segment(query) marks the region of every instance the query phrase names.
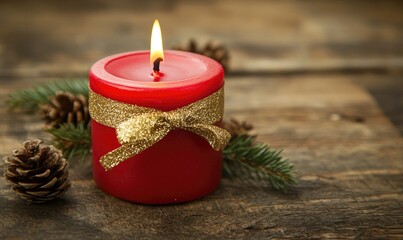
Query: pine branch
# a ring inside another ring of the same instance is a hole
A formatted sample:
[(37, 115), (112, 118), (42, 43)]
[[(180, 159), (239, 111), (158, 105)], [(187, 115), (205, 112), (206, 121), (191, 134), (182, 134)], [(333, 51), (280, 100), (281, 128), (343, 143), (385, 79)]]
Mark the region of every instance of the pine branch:
[(86, 158), (90, 154), (91, 148), (91, 133), (90, 124), (86, 125), (82, 123), (77, 125), (71, 124), (66, 124), (62, 125), (58, 128), (55, 128), (47, 130), (53, 136), (54, 140), (53, 144), (58, 148), (62, 150), (65, 157), (69, 160), (75, 159), (76, 158), (82, 160)]
[(230, 178), (238, 178), (245, 181), (259, 182), (263, 182), (277, 190), (286, 191), (297, 182), (293, 174), (294, 170), (293, 165), (286, 159), (281, 156), (280, 157), (281, 151), (270, 149), (266, 144), (254, 144), (255, 138), (247, 135), (235, 136), (223, 151), (223, 175)]
[(56, 80), (43, 85), (32, 88), (25, 89), (21, 90), (17, 90), (9, 95), (6, 103), (10, 109), (20, 109), (25, 111), (30, 112), (36, 111), (41, 104), (49, 103), (49, 97), (55, 95), (59, 91), (67, 91), (73, 94), (83, 94), (84, 96), (88, 96), (88, 80), (85, 78), (79, 78), (77, 79), (68, 79)]
[[(232, 133), (233, 137), (230, 142), (223, 151), (223, 175), (230, 178), (238, 178), (247, 182), (263, 182), (275, 189), (283, 191), (287, 191), (290, 187), (296, 183), (293, 165), (286, 159), (280, 156), (281, 151), (273, 150), (264, 144), (255, 144), (255, 137), (250, 135), (252, 126), (244, 122), (242, 123), (232, 120), (223, 126)], [(88, 97), (88, 80), (84, 79), (67, 79), (54, 81), (42, 86), (17, 91), (9, 95), (7, 102), (10, 109), (19, 109), (31, 112), (37, 110), (40, 105), (49, 103), (49, 97), (54, 95), (60, 91), (69, 92), (76, 95), (81, 94)], [(72, 124), (65, 124), (57, 128), (47, 130), (54, 137), (54, 145), (62, 150), (66, 158), (70, 160), (75, 158), (84, 159), (91, 151), (91, 136), (90, 125), (80, 124), (76, 126)]]

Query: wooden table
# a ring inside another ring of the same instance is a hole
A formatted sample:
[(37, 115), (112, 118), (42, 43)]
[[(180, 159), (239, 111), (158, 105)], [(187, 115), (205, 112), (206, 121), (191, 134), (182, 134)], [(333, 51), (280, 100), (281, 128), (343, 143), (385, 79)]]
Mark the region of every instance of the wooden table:
[(38, 138), (50, 139), (36, 116), (6, 112), (5, 97), (14, 90), (45, 82), (52, 78), (83, 76), (95, 60), (112, 53), (148, 47), (149, 28), (154, 17), (160, 18), (167, 46), (194, 37), (201, 40), (216, 39), (226, 44), (232, 50), (231, 69), (226, 79), (226, 116), (248, 121), (254, 124), (260, 140), (276, 148), (284, 148), (284, 155), (295, 164), (299, 181), (295, 189), (287, 195), (271, 191), (261, 186), (252, 186), (224, 179), (216, 192), (202, 199), (188, 203), (164, 206), (139, 205), (119, 200), (105, 194), (97, 188), (92, 179), (90, 162), (70, 165), (72, 187), (63, 198), (41, 205), (29, 205), (22, 201), (0, 179), (0, 239), (127, 239), (189, 239), (193, 238), (210, 239), (324, 238), (395, 239), (403, 238), (403, 49), (403, 6), (397, 1), (341, 1), (333, 2), (311, 1), (222, 1), (215, 2), (191, 1), (138, 2), (92, 0), (84, 2), (68, 1), (61, 3), (29, 1), (22, 3), (12, 1), (0, 3), (0, 80), (1, 84), (0, 95), (0, 155), (5, 156), (27, 139)]

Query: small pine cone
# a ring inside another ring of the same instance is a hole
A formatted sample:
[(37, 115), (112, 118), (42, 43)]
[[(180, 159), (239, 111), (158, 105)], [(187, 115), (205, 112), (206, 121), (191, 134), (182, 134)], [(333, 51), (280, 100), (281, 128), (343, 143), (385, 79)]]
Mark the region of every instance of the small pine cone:
[(246, 122), (240, 122), (234, 119), (230, 119), (229, 121), (224, 121), (223, 124), (223, 128), (227, 130), (231, 134), (232, 138), (243, 135), (250, 135), (250, 132), (253, 128), (254, 127), (250, 124)]
[(59, 197), (67, 191), (71, 185), (68, 177), (67, 162), (65, 158), (63, 158), (62, 152), (51, 145), (43, 145), (41, 140), (38, 139), (24, 142), (22, 148), (13, 151), (12, 156), (8, 156), (4, 158), (5, 163), (7, 167), (5, 170), (4, 174), (7, 181), (12, 184), (12, 188), (21, 198), (34, 203), (42, 203)]
[(58, 128), (62, 124), (67, 123), (71, 123), (75, 125), (81, 123), (88, 124), (90, 118), (87, 98), (82, 95), (74, 95), (69, 92), (57, 92), (56, 95), (50, 98), (50, 103), (41, 106), (41, 116), (45, 123), (47, 128)]
[(215, 60), (220, 63), (223, 67), (225, 72), (226, 71), (228, 70), (229, 60), (229, 52), (225, 46), (211, 42), (207, 42), (203, 47), (199, 47), (197, 42), (193, 39), (191, 39), (186, 45), (180, 46), (174, 46), (173, 49), (176, 50), (186, 51), (196, 53), (207, 56)]

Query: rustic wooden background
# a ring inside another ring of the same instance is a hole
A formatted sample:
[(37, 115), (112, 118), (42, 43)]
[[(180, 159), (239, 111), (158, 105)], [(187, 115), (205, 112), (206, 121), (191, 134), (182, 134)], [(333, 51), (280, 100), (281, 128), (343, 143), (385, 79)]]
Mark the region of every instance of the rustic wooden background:
[(14, 90), (39, 84), (55, 78), (85, 76), (93, 62), (110, 54), (133, 50), (147, 49), (153, 18), (160, 18), (166, 48), (194, 37), (202, 43), (211, 40), (220, 41), (230, 49), (231, 65), (226, 78), (226, 116), (254, 122), (261, 141), (277, 148), (284, 148), (284, 155), (295, 164), (299, 181), (292, 193), (284, 194), (271, 191), (261, 186), (251, 186), (224, 179), (218, 190), (205, 198), (189, 203), (165, 206), (151, 206), (134, 204), (116, 199), (98, 190), (91, 178), (90, 163), (81, 166), (72, 164), (71, 171), (73, 186), (63, 198), (44, 205), (29, 205), (18, 199), (1, 178), (0, 183), (0, 239), (127, 239), (189, 239), (193, 238), (208, 239), (328, 238), (341, 239), (403, 239), (403, 3), (399, 1), (299, 1), (295, 0), (211, 1), (131, 1), (127, 0), (111, 1), (103, 0), (33, 1), (0, 1), (0, 141), (0, 156), (4, 156), (26, 139), (49, 138), (42, 130), (43, 126), (37, 117), (7, 112), (4, 102), (8, 94)]

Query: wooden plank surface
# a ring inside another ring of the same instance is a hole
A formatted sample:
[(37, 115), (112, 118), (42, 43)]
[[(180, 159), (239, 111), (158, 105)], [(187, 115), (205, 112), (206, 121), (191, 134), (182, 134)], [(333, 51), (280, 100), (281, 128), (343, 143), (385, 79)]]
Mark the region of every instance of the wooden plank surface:
[(165, 45), (167, 49), (190, 38), (195, 38), (203, 43), (209, 40), (214, 40), (224, 43), (231, 51), (231, 66), (234, 72), (245, 71), (253, 73), (259, 72), (322, 71), (346, 70), (403, 68), (403, 14), (403, 5), (401, 1), (376, 1), (354, 0), (328, 1), (312, 0), (308, 1), (288, 0), (283, 1), (267, 0), (235, 1), (231, 0), (211, 1), (124, 1), (89, 0), (84, 4), (80, 1), (74, 0), (63, 2), (27, 0), (23, 3), (18, 1), (0, 1), (0, 74), (8, 76), (19, 75), (42, 76), (56, 74), (70, 75), (76, 73), (85, 74), (92, 63), (105, 56), (115, 53), (149, 48), (151, 26), (154, 18), (159, 18), (162, 24)]
[[(298, 185), (290, 194), (282, 194), (259, 187), (224, 180), (217, 191), (204, 198), (190, 203), (166, 206), (150, 206), (134, 204), (116, 199), (99, 191), (91, 178), (90, 164), (83, 166), (75, 165), (71, 168), (73, 185), (70, 191), (61, 199), (45, 205), (28, 205), (22, 201), (1, 181), (0, 207), (2, 215), (0, 238), (23, 238), (28, 233), (36, 238), (127, 238), (131, 237), (159, 239), (163, 238), (176, 239), (202, 238), (206, 239), (239, 238), (354, 238), (401, 238), (403, 234), (403, 170), (402, 166), (403, 142), (397, 130), (384, 115), (372, 97), (362, 88), (341, 76), (328, 77), (325, 81), (319, 76), (293, 77), (278, 77), (265, 82), (260, 78), (242, 78), (228, 79), (226, 87), (226, 115), (253, 122), (261, 140), (275, 147), (284, 147), (284, 153), (295, 165), (300, 180)], [(1, 155), (8, 153), (19, 143), (27, 138), (44, 136), (41, 124), (33, 117), (5, 113), (3, 104), (1, 110), (4, 116), (0, 125), (2, 129), (1, 140), (2, 144)], [(2, 90), (2, 98), (10, 90)], [(334, 118), (335, 114), (341, 115), (340, 119)], [(356, 117), (364, 119), (357, 122)]]
[(139, 205), (119, 200), (105, 194), (97, 188), (93, 180), (89, 161), (83, 165), (71, 164), (72, 187), (63, 198), (44, 205), (28, 205), (22, 201), (0, 179), (0, 239), (130, 239), (134, 238), (147, 239), (265, 239), (269, 238), (350, 239), (403, 239), (403, 80), (403, 4), (399, 1), (366, 1), (362, 0), (322, 1), (275, 0), (163, 1), (90, 0), (85, 2), (74, 0), (60, 2), (27, 0), (29, 1), (0, 1), (0, 157), (5, 156), (27, 139), (38, 138), (49, 140), (38, 117), (7, 112), (4, 103), (7, 94), (14, 90), (43, 83), (57, 77), (85, 76), (93, 62), (109, 54), (148, 48), (151, 24), (154, 18), (159, 18), (162, 24), (166, 48), (193, 37), (203, 43), (209, 40), (222, 41), (231, 51), (231, 67), (226, 79), (226, 116), (251, 121), (255, 126), (260, 140), (276, 148), (284, 148), (284, 155), (295, 164), (300, 183), (290, 194), (282, 194), (268, 190), (261, 186), (252, 186), (224, 179), (216, 192), (202, 199), (190, 203), (165, 206)]

